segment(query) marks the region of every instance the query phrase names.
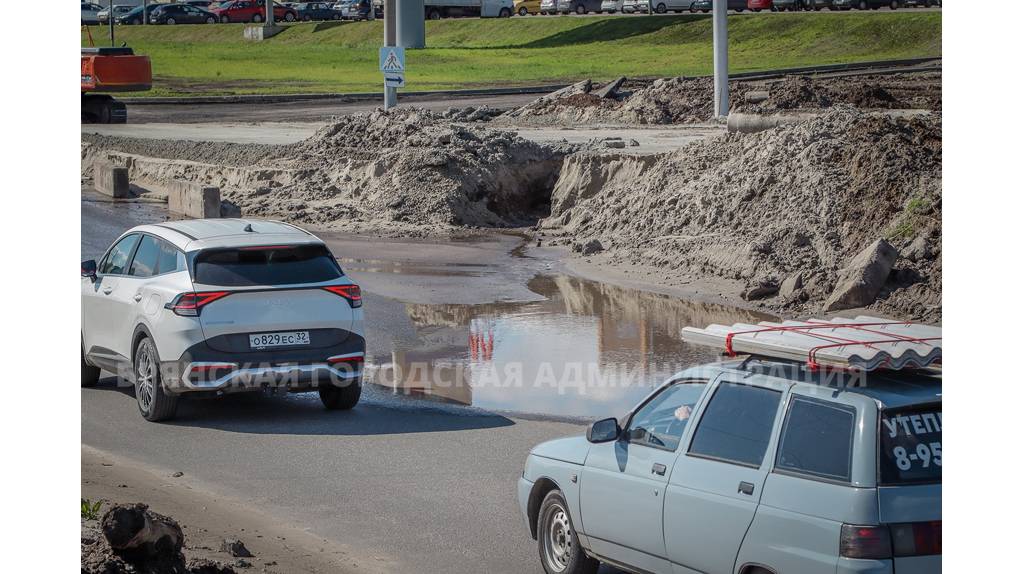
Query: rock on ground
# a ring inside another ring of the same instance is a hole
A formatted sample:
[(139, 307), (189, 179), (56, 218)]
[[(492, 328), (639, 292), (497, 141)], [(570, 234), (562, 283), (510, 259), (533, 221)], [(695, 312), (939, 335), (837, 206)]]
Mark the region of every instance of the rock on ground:
[(898, 256), (896, 249), (883, 239), (879, 239), (860, 252), (840, 273), (836, 287), (823, 306), (824, 313), (866, 306), (871, 304), (887, 280), (890, 272)]

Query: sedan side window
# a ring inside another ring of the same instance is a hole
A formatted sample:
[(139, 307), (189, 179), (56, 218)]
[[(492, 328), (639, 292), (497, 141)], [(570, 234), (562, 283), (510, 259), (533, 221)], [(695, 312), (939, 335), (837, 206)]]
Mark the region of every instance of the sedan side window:
[(824, 402), (801, 397), (793, 399), (789, 408), (781, 438), (776, 464), (777, 469), (849, 483), (856, 411), (850, 406)]
[(629, 442), (674, 451), (677, 447), (706, 385), (703, 381), (675, 383), (665, 389), (640, 408), (631, 419), (627, 435)]
[(139, 234), (131, 234), (121, 239), (108, 253), (100, 267), (99, 274), (103, 275), (110, 274), (117, 275), (126, 273), (129, 260), (139, 238)]
[(149, 277), (156, 274), (156, 269), (159, 252), (158, 239), (147, 235), (142, 238), (129, 270), (129, 275), (137, 277)]
[(763, 460), (771, 435), (782, 393), (769, 389), (734, 383), (724, 383), (719, 385), (705, 410), (694, 435), (689, 454), (749, 466), (759, 467)]

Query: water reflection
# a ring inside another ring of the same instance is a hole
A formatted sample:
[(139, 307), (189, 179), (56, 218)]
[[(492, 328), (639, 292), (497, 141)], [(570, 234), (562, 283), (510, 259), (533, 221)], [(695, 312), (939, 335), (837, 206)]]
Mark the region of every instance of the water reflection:
[(715, 304), (701, 303), (559, 275), (541, 275), (530, 281), (528, 287), (548, 300), (536, 302), (475, 305), (405, 304), (406, 313), (416, 332), (415, 341), (396, 341), (391, 356), (372, 357), (377, 369), (371, 370), (370, 381), (403, 394), (491, 409), (562, 416), (592, 417), (621, 414), (667, 377), (688, 366), (716, 359), (716, 351), (683, 343), (677, 335), (683, 326), (714, 323), (755, 322), (774, 318), (766, 314)]

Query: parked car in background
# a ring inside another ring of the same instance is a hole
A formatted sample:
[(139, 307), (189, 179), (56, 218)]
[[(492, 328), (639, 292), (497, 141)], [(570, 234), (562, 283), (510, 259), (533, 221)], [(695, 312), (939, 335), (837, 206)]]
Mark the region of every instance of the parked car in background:
[(333, 4), (326, 2), (308, 2), (304, 3), (295, 3), (290, 7), (296, 11), (297, 19), (304, 21), (321, 20), (338, 20), (342, 19), (343, 15), (341, 11), (335, 9)]
[(621, 9), (623, 13), (649, 13), (651, 9), (649, 0), (624, 0), (623, 4)]
[(375, 18), (383, 18), (383, 5), (378, 5), (368, 0), (344, 0), (341, 2), (334, 4), (333, 9), (339, 13), (342, 19), (356, 21), (369, 19), (371, 7), (375, 10)]
[(774, 0), (775, 10), (782, 11), (812, 10), (817, 11), (825, 8), (834, 9), (833, 0)]
[(664, 14), (670, 11), (678, 13), (688, 10), (692, 0), (652, 0), (650, 3), (654, 12), (660, 14)]
[(772, 0), (747, 0), (747, 8), (754, 12), (759, 12), (763, 10), (772, 10), (773, 6)]
[[(126, 5), (122, 4), (113, 6), (114, 21), (116, 22), (117, 16), (128, 13), (136, 7), (135, 5)], [(102, 10), (98, 12), (97, 17), (98, 23), (104, 25), (109, 23), (111, 10), (108, 6)]]
[(140, 5), (130, 11), (120, 15), (116, 15), (114, 20), (116, 24), (125, 25), (139, 25), (143, 24), (144, 16), (144, 10), (147, 15), (151, 15), (153, 11), (163, 6), (163, 4), (155, 3), (151, 3), (145, 6)]
[[(690, 12), (695, 12), (699, 11), (705, 13), (711, 12), (713, 8), (713, 4), (712, 0), (695, 0), (690, 7)], [(727, 9), (742, 13), (747, 7), (747, 0), (728, 0)]]
[(601, 4), (601, 11), (605, 13), (612, 14), (621, 11), (624, 0), (603, 0)]
[(558, 13), (557, 8), (558, 0), (541, 0), (540, 9), (540, 13), (543, 15), (553, 15)]
[(876, 10), (883, 7), (888, 7), (893, 10), (896, 10), (903, 6), (903, 0), (833, 0), (834, 7), (838, 9), (847, 10), (854, 8), (861, 10)]
[(581, 15), (589, 13), (598, 13), (601, 9), (601, 0), (558, 0), (557, 12), (564, 14), (575, 13)]
[(100, 260), (82, 261), (81, 296), (82, 387), (96, 385), (101, 369), (124, 375), (134, 383), (139, 412), (150, 422), (173, 418), (180, 396), (213, 396), (242, 391), (318, 392), (326, 409), (352, 409), (360, 399), (362, 370), (365, 353), (362, 300), (359, 287), (347, 277), (326, 245), (316, 235), (289, 224), (263, 220), (227, 219), (198, 219), (137, 226), (118, 237)]
[(541, 11), (541, 0), (514, 0), (514, 12), (520, 16), (533, 15), (538, 15)]
[(826, 368), (817, 372), (798, 363), (753, 358), (690, 369), (674, 376), (620, 420), (609, 418), (593, 423), (583, 435), (538, 444), (529, 454), (518, 487), (518, 500), (530, 535), (537, 541), (542, 569), (549, 574), (596, 573), (599, 561), (634, 572), (730, 574), (846, 574), (863, 573), (932, 574), (941, 572), (942, 457), (941, 452), (941, 373), (925, 370), (868, 372), (864, 386), (830, 387)]
[[(249, 22), (258, 23), (266, 20), (265, 2), (261, 0), (231, 0), (219, 4), (211, 10), (222, 23), (237, 22)], [(275, 21), (281, 21), (292, 22), (297, 20), (297, 14), (295, 10), (276, 3), (275, 2), (273, 12)]]
[(104, 9), (98, 4), (87, 2), (81, 2), (81, 24), (86, 25), (99, 24), (98, 13)]
[(175, 25), (182, 24), (214, 24), (218, 22), (217, 16), (211, 12), (188, 4), (178, 3), (163, 4), (149, 14), (149, 22), (153, 24)]

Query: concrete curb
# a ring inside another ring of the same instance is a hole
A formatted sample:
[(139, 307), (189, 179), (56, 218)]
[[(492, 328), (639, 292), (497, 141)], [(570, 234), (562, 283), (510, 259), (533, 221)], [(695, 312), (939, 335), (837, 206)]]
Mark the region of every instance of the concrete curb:
[[(382, 98), (381, 92), (361, 92), (355, 93), (286, 94), (272, 95), (245, 95), (177, 97), (131, 98), (117, 98), (122, 102), (132, 105), (185, 105), (208, 104), (279, 103), (334, 100), (344, 102), (372, 101)], [(941, 57), (893, 60), (809, 66), (766, 71), (742, 72), (729, 75), (730, 79), (747, 80), (757, 80), (778, 78), (786, 75), (831, 72), (857, 71), (904, 66), (914, 66), (933, 62), (941, 66)], [(571, 84), (552, 84), (536, 86), (455, 90), (418, 91), (403, 91), (401, 95), (406, 98), (431, 97), (461, 97), (528, 94), (542, 94), (565, 88)]]

